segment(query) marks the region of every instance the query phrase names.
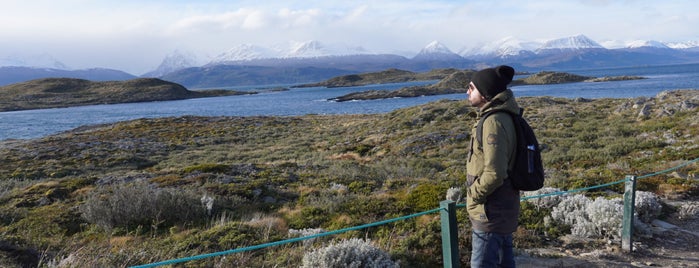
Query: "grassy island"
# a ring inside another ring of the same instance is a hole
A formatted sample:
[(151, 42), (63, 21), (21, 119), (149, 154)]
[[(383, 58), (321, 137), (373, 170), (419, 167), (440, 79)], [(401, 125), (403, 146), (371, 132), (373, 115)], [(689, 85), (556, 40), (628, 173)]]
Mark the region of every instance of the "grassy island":
[(124, 81), (112, 81), (98, 82), (81, 79), (65, 78), (43, 78), (0, 87), (0, 112), (7, 111), (54, 108), (100, 104), (109, 104), (174, 100), (246, 94), (254, 94), (254, 92), (241, 92), (226, 90), (211, 90), (191, 91), (178, 84), (154, 78), (142, 78)]

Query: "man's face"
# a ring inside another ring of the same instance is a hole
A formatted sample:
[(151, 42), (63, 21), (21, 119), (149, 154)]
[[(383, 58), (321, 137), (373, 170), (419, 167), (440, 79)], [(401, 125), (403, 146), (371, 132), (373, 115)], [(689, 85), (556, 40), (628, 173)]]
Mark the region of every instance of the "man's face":
[(468, 92), (467, 90), (468, 98), (469, 102), (470, 101), (471, 105), (475, 107), (479, 107), (479, 108), (486, 103), (485, 99), (480, 93), (477, 89), (475, 85), (471, 82), (468, 87)]

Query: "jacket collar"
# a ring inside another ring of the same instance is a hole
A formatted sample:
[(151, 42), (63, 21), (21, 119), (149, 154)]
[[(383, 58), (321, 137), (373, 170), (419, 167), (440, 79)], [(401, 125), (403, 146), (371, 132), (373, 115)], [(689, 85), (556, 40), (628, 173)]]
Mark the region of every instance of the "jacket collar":
[(481, 108), (478, 113), (479, 116), (489, 111), (494, 110), (502, 110), (516, 114), (520, 114), (520, 108), (515, 99), (514, 94), (509, 88), (504, 91), (498, 94), (494, 97)]

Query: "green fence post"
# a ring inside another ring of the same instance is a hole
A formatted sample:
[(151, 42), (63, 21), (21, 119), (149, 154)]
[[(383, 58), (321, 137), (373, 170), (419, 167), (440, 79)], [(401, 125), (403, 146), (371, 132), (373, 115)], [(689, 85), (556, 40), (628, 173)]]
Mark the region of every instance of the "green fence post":
[(631, 175), (627, 175), (626, 178), (624, 196), (624, 207), (622, 225), (622, 250), (626, 252), (632, 252), (632, 241), (633, 223), (635, 204), (636, 177)]
[(440, 211), (441, 225), (442, 244), (444, 267), (455, 268), (460, 268), (460, 258), (458, 244), (458, 229), (456, 215), (456, 202), (450, 200), (440, 201), (441, 213)]

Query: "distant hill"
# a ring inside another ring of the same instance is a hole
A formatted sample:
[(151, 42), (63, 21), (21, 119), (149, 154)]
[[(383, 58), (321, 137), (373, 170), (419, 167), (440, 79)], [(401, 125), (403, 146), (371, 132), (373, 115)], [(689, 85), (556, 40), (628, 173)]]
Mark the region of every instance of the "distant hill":
[(383, 71), (346, 75), (332, 78), (322, 82), (299, 85), (294, 87), (326, 87), (330, 88), (339, 87), (345, 87), (360, 86), (374, 84), (399, 83), (403, 82), (433, 80), (440, 80), (459, 70), (456, 69), (435, 69), (427, 72), (419, 73), (392, 68)]
[(225, 95), (243, 94), (239, 92), (218, 90), (206, 91), (190, 91), (181, 85), (174, 83), (152, 78), (142, 78), (123, 81), (114, 81), (98, 82), (81, 79), (65, 78), (44, 78), (0, 87), (0, 111), (7, 111), (64, 107), (86, 105), (157, 101), (185, 99)]
[(183, 85), (189, 88), (206, 88), (226, 86), (240, 86), (263, 85), (288, 84), (297, 84), (323, 80), (332, 77), (351, 73), (350, 71), (331, 68), (303, 67), (281, 67), (259, 66), (216, 65), (216, 66), (186, 68), (163, 76), (161, 78), (168, 81), (172, 81)]
[(133, 79), (137, 77), (123, 71), (101, 68), (96, 68), (77, 70), (71, 70), (48, 68), (22, 67), (18, 66), (6, 66), (4, 67), (0, 67), (0, 86), (23, 82), (36, 79), (47, 78), (53, 78), (57, 77), (83, 79), (94, 81), (113, 81)]
[(481, 55), (478, 61), (465, 58), (459, 58), (452, 54), (450, 58), (443, 54), (421, 54), (421, 57), (411, 59), (395, 56), (384, 55), (380, 56), (365, 55), (331, 56), (312, 58), (292, 58), (260, 59), (230, 62), (184, 69), (162, 76), (166, 80), (176, 82), (191, 88), (201, 88), (227, 86), (285, 84), (309, 84), (339, 76), (382, 71), (388, 69), (396, 69), (414, 72), (424, 72), (435, 69), (478, 69), (504, 64), (510, 65), (519, 71), (538, 72), (544, 70), (568, 70), (586, 68), (604, 68), (638, 66), (683, 64), (699, 62), (699, 53), (688, 50), (658, 49), (608, 49), (595, 48), (566, 49), (556, 48), (538, 50), (538, 53), (527, 51), (520, 51), (515, 55), (485, 57)]

